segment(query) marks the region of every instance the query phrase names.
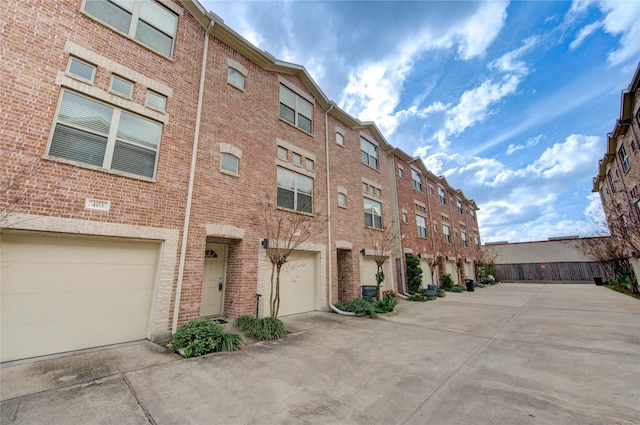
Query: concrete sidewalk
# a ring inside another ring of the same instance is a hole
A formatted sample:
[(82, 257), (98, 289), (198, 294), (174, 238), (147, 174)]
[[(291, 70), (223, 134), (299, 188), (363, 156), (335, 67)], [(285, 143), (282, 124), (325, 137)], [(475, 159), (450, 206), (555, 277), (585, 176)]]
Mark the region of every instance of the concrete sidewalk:
[(424, 303), (401, 301), (396, 312), (379, 320), (339, 316), (331, 313), (312, 313), (282, 318), (292, 334), (280, 341), (255, 343), (238, 352), (183, 359), (147, 342), (38, 362), (4, 365), (1, 370), (1, 424), (315, 424), (637, 424), (640, 417), (640, 301), (593, 285), (501, 284)]

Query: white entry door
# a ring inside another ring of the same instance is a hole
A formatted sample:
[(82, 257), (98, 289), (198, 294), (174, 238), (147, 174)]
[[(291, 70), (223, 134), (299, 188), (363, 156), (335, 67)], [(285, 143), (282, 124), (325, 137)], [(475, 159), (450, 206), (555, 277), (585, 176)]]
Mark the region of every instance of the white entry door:
[(222, 315), (226, 282), (226, 271), (227, 245), (224, 244), (206, 243), (205, 260), (201, 301), (201, 316), (213, 316)]

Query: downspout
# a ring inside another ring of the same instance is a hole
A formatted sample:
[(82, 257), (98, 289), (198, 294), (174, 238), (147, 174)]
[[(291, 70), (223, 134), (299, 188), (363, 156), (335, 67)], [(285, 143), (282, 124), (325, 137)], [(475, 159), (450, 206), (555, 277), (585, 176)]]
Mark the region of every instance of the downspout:
[(325, 112), (325, 143), (326, 165), (327, 209), (327, 229), (328, 237), (327, 254), (328, 276), (329, 298), (329, 306), (331, 310), (339, 314), (346, 315), (355, 315), (355, 313), (347, 312), (341, 310), (334, 306), (332, 301), (332, 243), (331, 220), (331, 205), (332, 199), (330, 181), (330, 165), (329, 144), (328, 121), (328, 113), (333, 109), (334, 105), (330, 103), (330, 107)]
[(202, 108), (202, 101), (204, 89), (209, 39), (209, 35), (216, 22), (212, 19), (205, 33), (202, 63), (197, 108), (196, 120), (194, 132), (194, 138), (187, 198), (180, 257), (175, 302), (172, 325), (172, 334), (176, 332), (178, 322), (182, 288), (183, 284), (188, 236), (188, 232), (190, 221), (190, 215), (193, 193), (194, 180), (198, 147)]
[[(398, 295), (402, 298), (407, 298), (405, 279), (404, 258), (400, 217), (401, 212), (399, 207), (395, 158), (394, 152), (398, 149), (394, 148), (386, 152), (390, 164), (388, 171), (392, 177), (391, 182), (391, 187), (393, 191), (392, 207), (395, 211), (395, 221), (396, 222), (394, 249), (398, 255), (396, 259), (396, 267), (400, 274), (399, 279), (402, 280), (398, 282)], [(403, 292), (400, 291), (400, 285), (402, 285)]]

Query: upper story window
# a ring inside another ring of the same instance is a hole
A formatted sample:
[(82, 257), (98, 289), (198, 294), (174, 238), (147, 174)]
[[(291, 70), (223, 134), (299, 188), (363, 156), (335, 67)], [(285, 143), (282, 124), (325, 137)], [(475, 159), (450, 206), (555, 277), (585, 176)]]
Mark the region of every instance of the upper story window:
[(245, 75), (244, 75), (238, 70), (234, 68), (230, 67), (228, 69), (228, 77), (227, 82), (232, 85), (242, 90), (244, 90), (245, 84)]
[(96, 66), (92, 65), (73, 57), (70, 57), (67, 67), (67, 73), (86, 81), (86, 82), (93, 83), (95, 78), (96, 72)]
[(636, 141), (632, 139), (630, 144), (631, 146), (632, 151), (635, 155), (636, 152), (637, 154), (638, 148), (636, 144)]
[(313, 214), (313, 179), (309, 177), (294, 172), (284, 168), (278, 167), (277, 172), (277, 206), (283, 208)]
[(221, 162), (220, 166), (221, 170), (225, 171), (234, 175), (238, 175), (239, 169), (239, 158), (234, 155), (227, 153), (221, 153)]
[(475, 213), (473, 209), (471, 207), (469, 210), (470, 215), (474, 220), (475, 218)]
[(640, 217), (640, 200), (639, 200), (635, 203), (636, 211), (637, 212), (639, 219)]
[(158, 147), (161, 136), (162, 125), (120, 109), (69, 91), (63, 90), (60, 105), (56, 115), (55, 124), (48, 151), (48, 155), (88, 164), (106, 169), (115, 170), (152, 178), (155, 174)]
[(445, 243), (451, 243), (450, 228), (448, 225), (443, 225), (443, 231), (444, 239)]
[(474, 236), (474, 243), (477, 251), (478, 249), (479, 251), (480, 247), (479, 240), (477, 236)]
[(402, 215), (402, 220), (404, 224), (408, 223), (408, 216), (407, 212), (404, 212), (403, 210)]
[(313, 107), (312, 103), (303, 98), (282, 84), (280, 86), (280, 117), (303, 130), (309, 133), (312, 133), (313, 127)]
[(278, 146), (277, 151), (277, 157), (285, 161), (288, 161), (288, 150), (285, 148)]
[(611, 190), (613, 191), (611, 192), (616, 192), (616, 187), (615, 182), (612, 171), (610, 170), (607, 171), (607, 176)]
[(627, 155), (624, 146), (621, 146), (618, 152), (618, 155), (624, 171), (625, 172), (629, 171), (630, 167)]
[(85, 0), (84, 11), (106, 24), (127, 35), (167, 57), (171, 57), (175, 40), (178, 19), (176, 15), (154, 1), (148, 0), (137, 1), (125, 0)]
[(382, 219), (382, 208), (381, 203), (364, 197), (364, 214), (365, 226), (373, 228), (383, 230)]
[(340, 192), (338, 193), (337, 202), (339, 207), (346, 208), (347, 206), (347, 197), (345, 193)]
[(113, 75), (111, 79), (110, 87), (110, 91), (128, 98), (132, 98), (133, 92), (134, 84), (131, 82), (125, 79), (115, 75)]
[(148, 91), (146, 99), (146, 105), (152, 108), (156, 109), (160, 111), (165, 111), (166, 107), (166, 103), (167, 99), (166, 96), (156, 93), (152, 91)]
[(344, 135), (338, 132), (336, 134), (336, 144), (340, 146), (344, 147)]
[(463, 209), (461, 200), (457, 199), (456, 202), (457, 209), (460, 214), (463, 214)]
[(404, 172), (403, 168), (399, 166), (398, 169), (398, 175), (400, 178), (404, 178)]
[(421, 175), (419, 172), (412, 168), (411, 170), (412, 180), (412, 184), (413, 188), (419, 191), (422, 191)]
[(375, 169), (379, 169), (378, 164), (378, 147), (374, 144), (370, 142), (363, 137), (360, 138), (361, 150), (361, 159), (362, 163), (371, 167)]
[(466, 232), (462, 231), (461, 230), (460, 236), (461, 234), (461, 239), (463, 247), (468, 247), (467, 238)]
[(416, 215), (416, 220), (418, 237), (421, 238), (427, 238), (426, 218), (418, 215)]
[(443, 188), (439, 186), (438, 188), (438, 192), (439, 198), (441, 204), (446, 205), (446, 199), (445, 192)]

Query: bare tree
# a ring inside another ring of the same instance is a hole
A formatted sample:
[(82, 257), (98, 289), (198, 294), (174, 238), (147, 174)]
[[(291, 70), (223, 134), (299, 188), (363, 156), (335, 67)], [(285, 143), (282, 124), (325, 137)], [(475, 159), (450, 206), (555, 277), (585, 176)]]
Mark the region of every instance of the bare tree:
[(291, 254), (314, 235), (323, 233), (325, 225), (318, 211), (313, 214), (291, 211), (278, 208), (266, 197), (261, 206), (262, 218), (261, 216), (262, 231), (268, 244), (266, 254), (271, 264), (270, 293), (269, 305), (270, 309), (270, 317), (274, 319), (278, 317), (280, 302), (280, 278), (282, 267), (290, 261)]
[(393, 250), (396, 237), (396, 234), (391, 226), (384, 226), (384, 230), (380, 231), (376, 230), (368, 230), (368, 245), (372, 251), (372, 256), (377, 266), (376, 278), (377, 288), (377, 299), (381, 300), (381, 293), (380, 288), (385, 278), (383, 267), (390, 254)]
[(30, 178), (37, 174), (39, 166), (35, 163), (31, 163), (21, 167), (16, 171), (11, 171), (7, 169), (3, 169), (3, 173), (0, 179), (0, 230), (8, 225), (10, 215), (15, 211), (25, 204), (26, 200), (31, 196), (25, 186)]

